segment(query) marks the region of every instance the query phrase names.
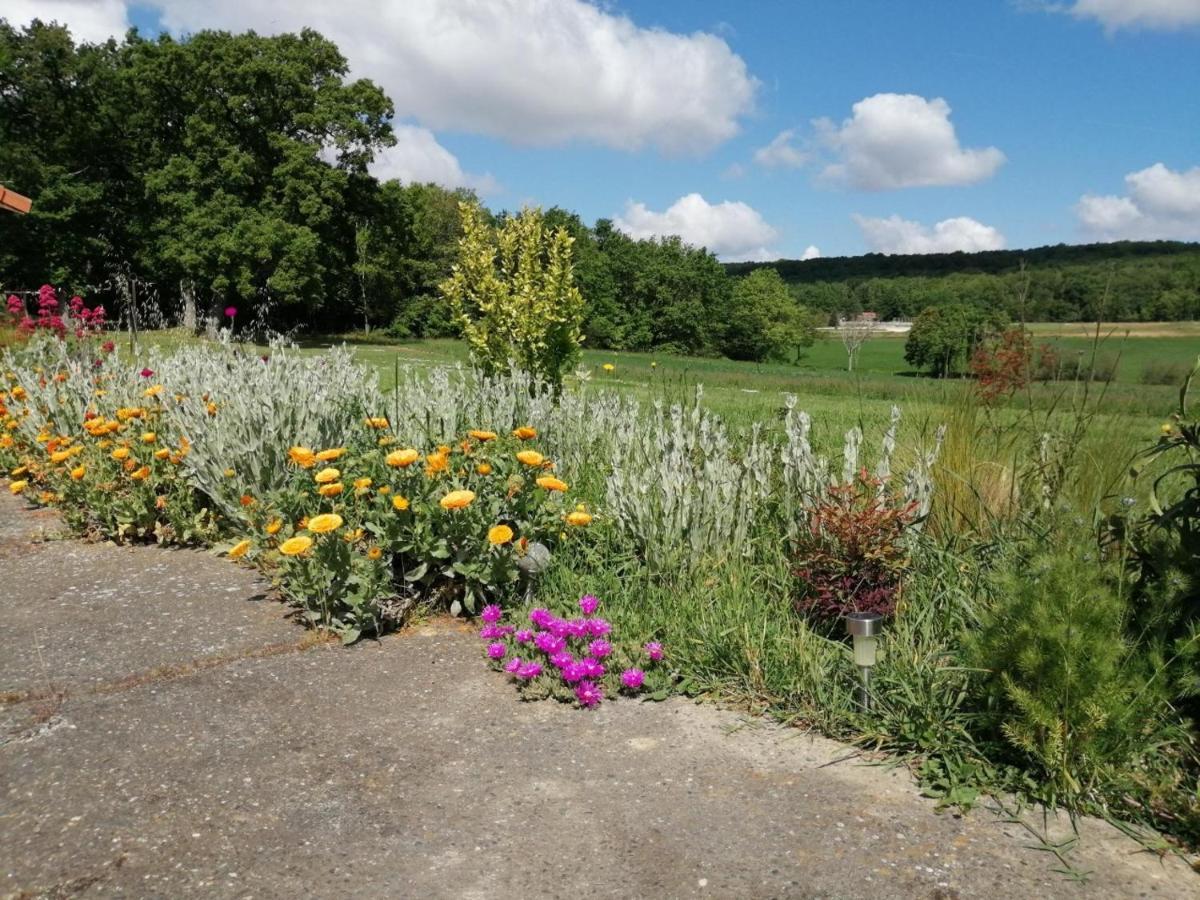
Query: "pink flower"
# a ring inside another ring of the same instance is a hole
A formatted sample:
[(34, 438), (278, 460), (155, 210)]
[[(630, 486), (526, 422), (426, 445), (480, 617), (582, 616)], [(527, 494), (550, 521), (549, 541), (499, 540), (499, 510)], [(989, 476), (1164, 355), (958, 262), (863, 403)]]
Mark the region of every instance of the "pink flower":
[(111, 353), (115, 350), (115, 345), (113, 341), (109, 340), (104, 342), (101, 348), (103, 352), (107, 353)]
[(499, 622), (502, 616), (502, 611), (499, 605), (493, 604), (488, 604), (482, 609), (480, 617), (485, 623), (493, 624)]
[(501, 642), (494, 642), (487, 645), (486, 651), (489, 658), (498, 660), (503, 658), (506, 655), (507, 649), (505, 644)]
[(553, 655), (550, 659), (551, 664), (560, 670), (564, 670), (569, 666), (574, 665), (574, 659), (570, 652), (563, 651)]
[(653, 661), (660, 661), (663, 657), (664, 653), (661, 643), (657, 642), (649, 642), (644, 645), (644, 649), (648, 656)]
[(591, 594), (587, 594), (582, 597), (579, 602), (579, 607), (585, 616), (590, 616), (595, 612), (599, 604), (598, 598)]
[(533, 638), (533, 632), (527, 629), (523, 629), (515, 632), (515, 639), (520, 643), (529, 643)]
[(232, 319), (232, 318), (236, 317), (238, 311), (236, 307), (230, 306), (225, 309), (224, 312), (225, 316)]
[(575, 689), (575, 695), (580, 704), (585, 707), (590, 708), (597, 706), (603, 700), (603, 692), (595, 683), (588, 681), (582, 681)]
[(519, 657), (514, 657), (505, 665), (504, 670), (507, 673), (517, 675), (523, 664)]
[(602, 639), (598, 639), (591, 642), (588, 647), (588, 652), (593, 658), (602, 659), (612, 653), (612, 645), (606, 640)]
[(563, 638), (554, 635), (548, 632), (540, 631), (534, 637), (534, 644), (536, 648), (546, 654), (551, 656), (565, 650), (565, 642)]
[(543, 608), (534, 608), (529, 614), (529, 618), (532, 624), (540, 628), (546, 628), (548, 623), (553, 619), (552, 614), (547, 610)]
[(644, 682), (645, 675), (642, 670), (635, 668), (625, 669), (621, 674), (621, 682), (624, 687), (633, 690), (637, 690), (641, 688)]
[(505, 632), (503, 628), (495, 624), (488, 624), (479, 630), (479, 639), (486, 640), (494, 640), (505, 636)]
[(602, 619), (591, 619), (586, 621), (586, 628), (587, 632), (594, 637), (604, 637), (611, 632), (611, 625), (606, 621)]
[(597, 679), (603, 677), (606, 671), (604, 666), (594, 658), (586, 657), (578, 663), (584, 678), (591, 679)]
[(564, 682), (571, 684), (582, 681), (586, 676), (585, 671), (580, 662), (572, 662), (561, 668), (561, 672)]
[(522, 665), (516, 672), (517, 677), (526, 680), (530, 680), (541, 675), (543, 670), (541, 664), (534, 662), (530, 662)]
[(154, 375), (154, 371), (148, 368), (143, 368), (140, 373), (142, 378), (149, 378)]
[(571, 637), (576, 639), (585, 638), (588, 634), (588, 620), (584, 619), (573, 619), (564, 623), (564, 632)]

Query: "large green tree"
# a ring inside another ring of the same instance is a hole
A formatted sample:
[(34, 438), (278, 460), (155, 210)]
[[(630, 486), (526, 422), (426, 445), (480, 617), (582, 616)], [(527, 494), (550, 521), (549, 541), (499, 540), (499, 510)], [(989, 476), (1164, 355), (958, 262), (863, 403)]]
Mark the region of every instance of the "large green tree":
[(997, 310), (960, 304), (926, 307), (914, 321), (905, 346), (905, 359), (909, 364), (926, 370), (935, 377), (944, 377), (959, 372), (974, 348), (982, 339), (1003, 325), (1006, 317)]
[(733, 289), (721, 343), (721, 352), (733, 359), (761, 362), (771, 358), (794, 362), (804, 347), (811, 346), (816, 335), (811, 315), (796, 303), (782, 279), (774, 269), (764, 268), (755, 270), (737, 281)]

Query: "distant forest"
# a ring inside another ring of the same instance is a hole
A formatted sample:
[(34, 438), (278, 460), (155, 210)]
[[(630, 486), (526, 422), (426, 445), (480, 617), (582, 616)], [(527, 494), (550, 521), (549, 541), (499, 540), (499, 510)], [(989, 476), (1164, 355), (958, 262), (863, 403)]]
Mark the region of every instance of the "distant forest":
[(910, 255), (869, 254), (864, 256), (726, 264), (726, 271), (737, 278), (763, 266), (777, 270), (800, 305), (831, 314), (871, 311), (886, 319), (915, 317), (924, 308), (952, 302), (1003, 308), (1013, 319), (1028, 321), (1165, 321), (1200, 319), (1200, 243), (1157, 241), (1053, 246), (1019, 250)]

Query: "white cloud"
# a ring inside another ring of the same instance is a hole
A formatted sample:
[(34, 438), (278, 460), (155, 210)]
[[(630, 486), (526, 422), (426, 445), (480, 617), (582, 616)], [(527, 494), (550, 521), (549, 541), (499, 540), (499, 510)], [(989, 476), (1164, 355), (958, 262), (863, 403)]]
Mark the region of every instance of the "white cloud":
[(691, 193), (679, 199), (662, 213), (649, 210), (643, 203), (629, 201), (623, 214), (614, 218), (615, 227), (636, 239), (677, 235), (686, 243), (706, 248), (726, 261), (767, 260), (778, 258), (778, 254), (767, 248), (779, 235), (756, 210), (741, 201), (726, 201), (710, 205), (699, 193)]
[(969, 252), (1004, 249), (1006, 239), (998, 230), (968, 217), (957, 217), (940, 221), (930, 228), (916, 221), (906, 220), (896, 215), (885, 218), (874, 218), (855, 214), (851, 217), (859, 227), (870, 251), (888, 254), (910, 254), (943, 253), (959, 251)]
[(820, 258), (822, 255), (820, 249), (814, 245), (809, 245), (805, 250), (800, 258), (803, 260), (808, 260)]
[(311, 27), (338, 44), (356, 75), (375, 79), (394, 101), (398, 118), (414, 118), (425, 127), (486, 134), (529, 146), (581, 141), (627, 150), (654, 147), (669, 153), (699, 153), (736, 135), (741, 117), (751, 112), (758, 83), (723, 39), (709, 33), (676, 34), (660, 28), (642, 28), (626, 17), (580, 0), (338, 0), (290, 0), (286, 4), (239, 0), (148, 0), (147, 5), (159, 9), (164, 26), (176, 33), (215, 28), (271, 34)]
[(759, 148), (755, 151), (753, 158), (756, 163), (765, 167), (787, 167), (796, 168), (804, 165), (810, 160), (810, 154), (793, 144), (795, 129), (788, 129), (781, 132), (767, 145)]
[(76, 42), (100, 43), (111, 37), (121, 37), (129, 26), (126, 4), (120, 0), (6, 0), (0, 11), (0, 18), (5, 18), (13, 26), (26, 26), (36, 18), (47, 24), (56, 23), (67, 26)]
[(470, 187), (485, 195), (497, 192), (498, 186), (491, 174), (473, 175), (464, 172), (458, 159), (438, 142), (434, 134), (427, 129), (409, 125), (395, 125), (396, 146), (379, 151), (370, 167), (371, 173), (381, 180), (395, 178), (407, 183), (418, 182), (433, 182), (448, 188)]
[(1137, 29), (1172, 30), (1192, 26), (1200, 26), (1200, 0), (1078, 0), (1067, 10), (1076, 17), (1098, 20), (1110, 32), (1123, 28)]
[(972, 184), (989, 178), (1005, 161), (1005, 155), (997, 148), (965, 149), (961, 147), (950, 119), (951, 108), (942, 97), (931, 100), (912, 94), (879, 93), (853, 104), (851, 118), (844, 120), (840, 127), (828, 119), (815, 120), (819, 142), (836, 156), (836, 161), (824, 167), (823, 177), (831, 182), (865, 190), (886, 190), (910, 187)]
[(1083, 195), (1075, 209), (1082, 230), (1091, 237), (1102, 240), (1137, 239), (1152, 240), (1157, 239), (1200, 240), (1200, 166), (1177, 172), (1168, 168), (1160, 162), (1142, 170), (1125, 175), (1128, 196), (1104, 195)]

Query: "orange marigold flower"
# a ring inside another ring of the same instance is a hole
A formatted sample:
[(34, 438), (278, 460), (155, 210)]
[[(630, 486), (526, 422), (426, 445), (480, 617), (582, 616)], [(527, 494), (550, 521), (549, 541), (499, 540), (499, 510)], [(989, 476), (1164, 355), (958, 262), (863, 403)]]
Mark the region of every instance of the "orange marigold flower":
[(396, 450), (388, 453), (385, 458), (385, 463), (390, 466), (400, 468), (405, 468), (409, 466), (420, 458), (420, 454), (416, 449), (408, 448)]
[(149, 466), (143, 465), (135, 471), (131, 473), (130, 477), (134, 480), (138, 481), (142, 481), (149, 477), (151, 470)]
[(361, 477), (354, 480), (353, 484), (356, 490), (364, 490), (368, 488), (372, 485), (372, 479), (369, 477)]
[(383, 417), (372, 417), (365, 420), (366, 424), (370, 427), (376, 429), (384, 429), (388, 427), (388, 420)]
[(170, 450), (166, 448), (160, 448), (154, 452), (154, 458), (160, 460), (167, 459), (170, 455)]
[(409, 509), (409, 502), (407, 498), (401, 495), (397, 495), (392, 498), (393, 508), (397, 511), (404, 511)]
[(367, 558), (373, 561), (378, 560), (382, 557), (382, 550), (377, 546), (372, 546), (367, 552)]
[(388, 495), (391, 491), (391, 487), (387, 485), (381, 485), (377, 490), (380, 495)]
[(50, 458), (51, 462), (57, 464), (64, 462), (72, 457), (74, 454), (72, 450), (62, 450), (51, 453)]
[(494, 440), (497, 436), (495, 432), (483, 430), (472, 430), (468, 433), (471, 437), (482, 442)]
[(280, 531), (283, 523), (280, 519), (276, 518), (270, 521), (265, 527), (265, 530), (268, 535), (274, 535)]
[(541, 466), (545, 458), (541, 453), (531, 450), (526, 450), (517, 453), (516, 458), (525, 465), (532, 467), (536, 467)]
[(123, 471), (132, 472), (138, 468), (138, 461), (133, 458), (127, 458), (122, 464)]
[(524, 440), (532, 439), (537, 437), (537, 432), (532, 426), (522, 426), (513, 430), (512, 434), (519, 439)]
[(280, 553), (287, 556), (297, 556), (307, 552), (312, 546), (313, 540), (306, 536), (295, 536), (283, 542), (279, 548)]
[(552, 491), (564, 492), (568, 489), (568, 485), (561, 480), (552, 476), (544, 476), (536, 479), (536, 484), (544, 489)]
[(314, 477), (314, 481), (319, 484), (328, 484), (337, 481), (340, 477), (340, 471), (332, 467), (328, 467), (319, 471)]
[(336, 460), (346, 453), (346, 448), (331, 448), (316, 453), (315, 458), (320, 461), (326, 462)]
[(593, 516), (589, 513), (577, 510), (570, 513), (565, 517), (567, 524), (578, 527), (590, 525), (593, 520)]
[(144, 432), (141, 436), (141, 441), (145, 444), (152, 444), (156, 442), (157, 436), (155, 432)]
[(341, 516), (335, 513), (328, 513), (315, 516), (308, 520), (307, 530), (316, 533), (326, 533), (341, 528), (343, 524), (343, 520)]
[(431, 477), (436, 474), (449, 470), (449, 455), (439, 452), (428, 455), (426, 459), (425, 473), (427, 477)]
[(155, 385), (145, 389), (143, 393), (145, 397), (158, 397), (164, 392), (164, 388), (160, 383), (159, 385)]
[(310, 468), (315, 464), (316, 458), (316, 454), (311, 449), (301, 446), (293, 446), (288, 450), (288, 455), (293, 463), (304, 468)]
[(81, 465), (71, 470), (70, 474), (71, 480), (79, 481), (86, 475), (86, 467)]
[(500, 546), (510, 543), (514, 537), (514, 533), (510, 526), (500, 524), (489, 529), (488, 534), (488, 540), (494, 546)]
[(489, 475), (492, 471), (492, 466), (488, 463), (481, 463), (476, 466), (476, 472), (480, 475)]
[(348, 543), (354, 543), (362, 538), (364, 534), (364, 530), (362, 528), (358, 528), (343, 534), (343, 539)]
[(126, 460), (130, 454), (130, 450), (126, 447), (119, 447), (111, 452), (111, 458), (118, 461)]
[(333, 483), (323, 484), (318, 487), (317, 492), (323, 497), (329, 498), (339, 495), (343, 492), (344, 488), (343, 484), (338, 481)]
[(473, 491), (467, 490), (458, 490), (445, 495), (439, 502), (442, 508), (448, 510), (455, 510), (464, 508), (470, 505), (475, 499), (476, 495)]
[(256, 501), (252, 495), (244, 494), (239, 498), (240, 506), (247, 507), (254, 505)]
[(209, 416), (215, 416), (218, 410), (218, 405), (214, 402), (208, 402), (206, 405), (206, 411)]
[(11, 494), (16, 495), (20, 494), (28, 487), (28, 480), (15, 480), (10, 483), (9, 488)]
[(232, 559), (238, 559), (244, 556), (252, 546), (252, 542), (248, 539), (243, 539), (234, 545), (227, 553), (228, 557)]

